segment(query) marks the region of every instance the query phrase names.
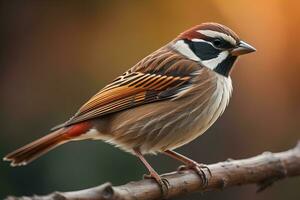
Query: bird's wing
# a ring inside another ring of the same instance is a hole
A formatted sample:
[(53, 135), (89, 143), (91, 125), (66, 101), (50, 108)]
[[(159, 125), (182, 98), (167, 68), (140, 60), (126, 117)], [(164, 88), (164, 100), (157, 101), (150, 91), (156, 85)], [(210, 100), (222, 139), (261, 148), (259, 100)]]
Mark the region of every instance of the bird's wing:
[[(160, 50), (159, 52), (153, 52), (160, 55), (151, 55), (147, 57), (135, 66), (101, 90), (83, 105), (73, 117), (68, 121), (60, 126), (53, 128), (55, 129), (63, 126), (67, 126), (91, 119), (93, 119), (101, 116), (146, 104), (169, 99), (175, 97), (178, 93), (191, 84), (191, 80), (193, 77), (193, 72), (200, 68), (190, 61), (184, 60), (178, 60), (178, 56), (174, 56), (170, 58), (169, 51), (164, 52)], [(189, 64), (194, 66), (192, 68)]]
[(145, 104), (170, 98), (176, 94), (175, 88), (178, 89), (191, 79), (188, 77), (180, 77), (166, 76), (151, 74), (136, 73), (134, 74), (129, 74), (130, 77), (122, 80), (122, 82), (116, 83), (113, 82), (112, 84), (102, 90), (94, 96), (86, 103), (82, 106), (76, 114), (67, 124), (68, 125), (84, 121), (119, 111)]

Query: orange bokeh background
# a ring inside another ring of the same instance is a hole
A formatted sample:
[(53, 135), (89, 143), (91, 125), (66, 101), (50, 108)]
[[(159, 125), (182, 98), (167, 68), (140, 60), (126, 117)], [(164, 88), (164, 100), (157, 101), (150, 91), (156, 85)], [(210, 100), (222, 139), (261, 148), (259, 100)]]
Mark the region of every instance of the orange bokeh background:
[[(259, 1), (181, 1), (45, 1), (41, 2), (33, 1), (20, 2), (1, 1), (1, 70), (0, 77), (1, 99), (1, 118), (0, 153), (1, 157), (10, 151), (47, 133), (49, 128), (66, 120), (91, 96), (113, 79), (142, 58), (168, 42), (185, 29), (200, 23), (210, 21), (222, 23), (233, 29), (241, 38), (257, 48), (258, 52), (240, 58), (232, 75), (234, 90), (232, 99), (225, 113), (205, 135), (178, 150), (194, 159), (206, 163), (212, 163), (229, 158), (243, 158), (255, 155), (265, 151), (281, 151), (293, 146), (299, 138), (300, 103), (300, 2), (279, 0)], [(146, 172), (137, 159), (130, 155), (102, 142), (90, 141), (65, 145), (28, 166), (21, 168), (11, 168), (5, 163), (0, 163), (0, 199), (10, 194), (19, 195), (50, 192), (56, 190), (73, 190), (86, 188), (108, 181), (119, 184), (138, 179)], [(273, 187), (260, 194), (256, 194), (254, 186), (249, 186), (204, 194), (201, 199), (300, 199), (299, 187), (300, 179), (296, 178), (276, 183)], [(163, 156), (150, 156), (149, 160), (160, 173), (175, 169), (179, 164)], [(189, 199), (199, 199), (199, 194), (194, 194), (184, 198)]]

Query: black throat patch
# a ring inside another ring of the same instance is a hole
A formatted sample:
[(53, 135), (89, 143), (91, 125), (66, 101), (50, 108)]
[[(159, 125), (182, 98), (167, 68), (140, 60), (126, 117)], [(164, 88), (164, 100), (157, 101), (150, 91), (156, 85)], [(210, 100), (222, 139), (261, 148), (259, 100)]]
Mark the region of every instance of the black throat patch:
[(236, 56), (228, 56), (226, 59), (219, 64), (218, 65), (214, 70), (216, 72), (224, 76), (228, 77), (230, 74), (232, 70), (234, 64), (237, 58)]

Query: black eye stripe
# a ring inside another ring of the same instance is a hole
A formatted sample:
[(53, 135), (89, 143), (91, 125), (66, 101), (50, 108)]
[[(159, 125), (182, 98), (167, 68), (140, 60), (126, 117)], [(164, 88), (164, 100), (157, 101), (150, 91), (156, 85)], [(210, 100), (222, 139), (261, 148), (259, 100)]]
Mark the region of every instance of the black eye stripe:
[(220, 41), (220, 45), (216, 48), (229, 49), (234, 48), (234, 45), (232, 44), (228, 41), (223, 39), (224, 38), (217, 38), (207, 37), (206, 36), (205, 41), (207, 41), (213, 44), (216, 39), (217, 39)]
[(209, 60), (218, 57), (218, 55), (223, 51), (221, 50), (216, 48), (210, 44), (208, 43), (199, 41), (195, 42), (189, 40), (185, 40), (185, 43), (189, 45), (190, 48), (196, 55), (198, 57), (202, 60)]

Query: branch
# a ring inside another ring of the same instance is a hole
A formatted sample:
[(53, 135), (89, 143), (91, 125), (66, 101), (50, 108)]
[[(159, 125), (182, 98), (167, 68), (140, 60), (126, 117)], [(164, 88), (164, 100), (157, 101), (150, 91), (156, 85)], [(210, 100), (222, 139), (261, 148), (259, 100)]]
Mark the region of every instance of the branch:
[[(175, 197), (194, 192), (202, 192), (222, 189), (233, 186), (237, 186), (249, 184), (258, 184), (258, 191), (261, 191), (276, 181), (281, 179), (300, 175), (300, 140), (297, 146), (290, 150), (278, 153), (266, 152), (260, 155), (251, 158), (240, 160), (235, 160), (229, 159), (226, 161), (207, 166), (211, 169), (212, 176), (210, 178), (208, 171), (204, 171), (209, 178), (207, 187), (204, 187), (198, 175), (192, 171), (173, 172), (162, 175), (165, 179), (167, 179), (170, 185), (168, 194), (164, 199)], [(135, 182), (131, 182), (120, 186), (112, 186), (109, 182), (96, 187), (78, 191), (68, 192), (55, 192), (46, 196), (20, 197), (7, 196), (7, 200), (91, 200), (156, 200), (163, 199), (160, 189), (156, 183), (150, 179), (146, 179)]]

